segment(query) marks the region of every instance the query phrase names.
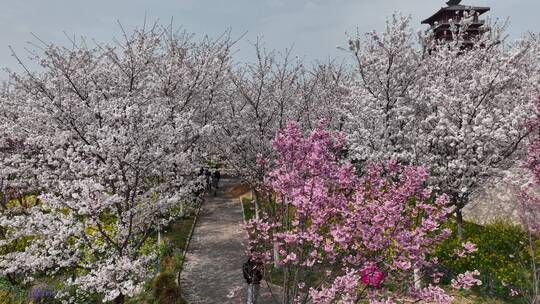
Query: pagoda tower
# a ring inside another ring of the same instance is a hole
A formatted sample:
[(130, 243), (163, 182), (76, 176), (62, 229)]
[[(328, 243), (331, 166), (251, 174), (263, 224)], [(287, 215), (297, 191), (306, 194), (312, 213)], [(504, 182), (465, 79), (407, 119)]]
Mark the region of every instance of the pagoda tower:
[(451, 23), (459, 23), (467, 13), (472, 20), (472, 22), (467, 29), (464, 36), (466, 41), (470, 41), (486, 31), (485, 24), (485, 20), (480, 20), (479, 16), (491, 10), (490, 7), (478, 7), (460, 4), (462, 0), (451, 0), (447, 2), (448, 6), (441, 9), (430, 17), (422, 21), (422, 24), (429, 24), (434, 34), (435, 39), (440, 40), (448, 41), (452, 40), (452, 34), (450, 29)]

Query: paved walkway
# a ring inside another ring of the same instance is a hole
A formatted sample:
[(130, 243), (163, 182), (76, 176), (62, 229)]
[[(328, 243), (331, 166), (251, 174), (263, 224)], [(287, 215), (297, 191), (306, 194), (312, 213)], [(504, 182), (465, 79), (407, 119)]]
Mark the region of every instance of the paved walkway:
[[(223, 190), (237, 184), (237, 179), (223, 178), (216, 197), (208, 197), (204, 203), (194, 232), (181, 275), (181, 285), (184, 298), (189, 304), (208, 303), (245, 303), (246, 285), (243, 280), (241, 268), (246, 259), (242, 245), (243, 233), (241, 229), (242, 217), (242, 211), (238, 199), (227, 196)], [(274, 303), (269, 293), (261, 287), (261, 297), (259, 303)]]

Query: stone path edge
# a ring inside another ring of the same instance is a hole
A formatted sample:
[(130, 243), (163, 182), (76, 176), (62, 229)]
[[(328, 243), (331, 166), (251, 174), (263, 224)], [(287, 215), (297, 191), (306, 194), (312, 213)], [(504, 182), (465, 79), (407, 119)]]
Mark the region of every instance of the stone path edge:
[(195, 215), (195, 218), (191, 226), (186, 243), (185, 247), (182, 254), (182, 260), (180, 264), (179, 270), (176, 278), (177, 284), (180, 288), (180, 282), (181, 274), (186, 257), (191, 241), (194, 232), (199, 216), (199, 214), (205, 201), (204, 197), (198, 207), (197, 211)]

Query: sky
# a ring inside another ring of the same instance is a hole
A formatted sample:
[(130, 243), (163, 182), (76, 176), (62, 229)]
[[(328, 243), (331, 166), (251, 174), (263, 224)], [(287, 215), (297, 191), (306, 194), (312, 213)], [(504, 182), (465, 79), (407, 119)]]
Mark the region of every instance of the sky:
[[(147, 22), (159, 21), (169, 25), (172, 17), (174, 25), (196, 34), (198, 38), (207, 35), (215, 37), (230, 28), (234, 37), (245, 35), (236, 45), (235, 59), (242, 61), (254, 60), (253, 42), (260, 38), (265, 42), (266, 48), (281, 50), (292, 47), (292, 53), (308, 61), (346, 57), (345, 53), (336, 49), (337, 45), (346, 46), (347, 33), (365, 32), (384, 29), (386, 18), (397, 12), (411, 16), (414, 29), (421, 29), (420, 21), (428, 17), (446, 4), (444, 0), (152, 0), (0, 0), (0, 67), (20, 70), (8, 47), (12, 47), (23, 60), (27, 57), (25, 50), (29, 41), (35, 41), (31, 32), (44, 41), (64, 45), (70, 45), (64, 32), (71, 36), (81, 36), (101, 42), (109, 42), (115, 37), (121, 37), (118, 21), (128, 30), (142, 25), (146, 16)], [(461, 4), (492, 7), (490, 14), (492, 19), (511, 19), (508, 33), (511, 39), (517, 39), (526, 31), (540, 32), (540, 0), (464, 0)], [(6, 76), (6, 72), (0, 72), (0, 80)]]

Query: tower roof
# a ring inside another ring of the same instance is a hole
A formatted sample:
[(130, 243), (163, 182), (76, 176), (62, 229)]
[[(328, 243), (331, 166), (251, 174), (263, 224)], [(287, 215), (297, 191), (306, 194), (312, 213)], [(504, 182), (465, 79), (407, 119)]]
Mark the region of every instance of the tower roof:
[(482, 14), (490, 10), (490, 8), (488, 7), (479, 7), (457, 4), (459, 5), (453, 5), (446, 7), (441, 8), (440, 10), (430, 17), (422, 21), (422, 24), (431, 24), (439, 19), (439, 16), (449, 11), (469, 11), (473, 10), (481, 15)]

